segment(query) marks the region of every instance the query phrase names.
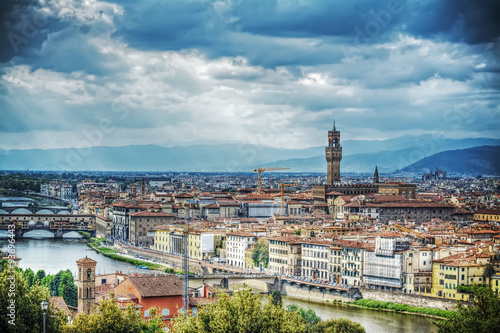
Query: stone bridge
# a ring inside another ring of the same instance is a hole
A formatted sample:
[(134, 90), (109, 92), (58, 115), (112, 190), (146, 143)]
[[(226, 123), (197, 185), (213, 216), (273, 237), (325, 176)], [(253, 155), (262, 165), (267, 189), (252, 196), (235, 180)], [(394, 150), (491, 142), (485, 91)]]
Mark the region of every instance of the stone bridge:
[[(26, 233), (36, 230), (40, 230), (47, 231), (53, 234), (55, 239), (63, 239), (64, 234), (75, 231), (83, 231), (88, 233), (92, 236), (95, 236), (95, 230), (89, 230), (86, 228), (77, 227), (79, 228), (57, 229), (53, 229), (48, 226), (34, 226), (26, 228), (16, 228), (15, 233), (15, 239), (22, 239)], [(8, 228), (0, 225), (0, 230), (8, 230)]]
[(71, 213), (67, 207), (48, 207), (33, 205), (31, 206), (16, 206), (12, 207), (0, 206), (0, 214), (25, 214), (23, 215), (30, 214), (69, 214)]
[(218, 285), (222, 288), (228, 289), (232, 289), (233, 285), (243, 286), (244, 285), (248, 287), (261, 290), (265, 293), (269, 293), (275, 290), (279, 290), (280, 280), (277, 276), (269, 275), (248, 274), (246, 275), (207, 275), (192, 277), (190, 279), (190, 284), (194, 282), (200, 284), (205, 283), (211, 285)]

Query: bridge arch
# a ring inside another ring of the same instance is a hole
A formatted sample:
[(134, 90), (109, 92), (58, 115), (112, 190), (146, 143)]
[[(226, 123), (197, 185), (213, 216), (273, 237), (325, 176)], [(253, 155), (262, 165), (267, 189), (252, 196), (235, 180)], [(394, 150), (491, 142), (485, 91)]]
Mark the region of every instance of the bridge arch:
[(13, 214), (32, 214), (32, 213), (29, 209), (25, 208), (18, 208), (14, 210), (10, 213)]
[(41, 237), (46, 238), (55, 238), (55, 233), (49, 230), (43, 229), (34, 229), (32, 230), (27, 231), (23, 234), (23, 238), (33, 238), (33, 237), (37, 238)]
[(37, 211), (36, 210), (36, 214), (54, 214), (54, 212), (52, 210), (48, 209), (41, 209)]
[(2, 209), (0, 209), (0, 214), (8, 214), (8, 212), (6, 210)]
[(68, 215), (71, 214), (69, 210), (65, 210), (66, 209), (62, 210), (60, 210), (60, 211), (56, 213), (58, 214), (64, 214)]

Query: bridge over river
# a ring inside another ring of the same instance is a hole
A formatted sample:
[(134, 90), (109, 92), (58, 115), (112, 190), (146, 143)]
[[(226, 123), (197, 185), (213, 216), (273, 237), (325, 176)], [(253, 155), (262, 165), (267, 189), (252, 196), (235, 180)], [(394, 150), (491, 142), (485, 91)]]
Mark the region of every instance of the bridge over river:
[(88, 233), (93, 236), (95, 233), (95, 224), (93, 215), (50, 214), (44, 215), (30, 214), (0, 214), (0, 230), (5, 230), (10, 231), (14, 228), (15, 238), (18, 239), (23, 238), (25, 233), (36, 230), (40, 230), (47, 231), (53, 234), (55, 238), (62, 238), (66, 233), (74, 231), (83, 231)]

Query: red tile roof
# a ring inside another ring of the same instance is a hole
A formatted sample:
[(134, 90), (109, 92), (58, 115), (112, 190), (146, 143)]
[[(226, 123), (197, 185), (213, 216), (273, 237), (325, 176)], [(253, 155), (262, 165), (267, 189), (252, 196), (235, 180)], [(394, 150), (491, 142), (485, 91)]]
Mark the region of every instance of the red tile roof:
[(168, 275), (164, 276), (156, 276), (138, 277), (132, 276), (127, 279), (135, 286), (135, 288), (138, 290), (142, 297), (152, 297), (169, 296), (173, 296), (182, 295), (182, 282), (177, 276), (173, 275)]

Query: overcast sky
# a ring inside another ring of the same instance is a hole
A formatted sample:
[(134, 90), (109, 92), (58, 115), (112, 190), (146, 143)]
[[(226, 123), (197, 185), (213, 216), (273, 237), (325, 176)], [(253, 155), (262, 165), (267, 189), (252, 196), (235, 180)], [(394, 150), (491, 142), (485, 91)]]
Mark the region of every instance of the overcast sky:
[(456, 138), (483, 137), (500, 138), (500, 1), (463, 0), (359, 1), (309, 0), (215, 1), (83, 1), (1, 0), (0, 149), (56, 148), (140, 144), (178, 145), (237, 142), (262, 144), (275, 147), (302, 148), (327, 144), (326, 133), (335, 118), (343, 139), (382, 139), (407, 135), (431, 134)]

